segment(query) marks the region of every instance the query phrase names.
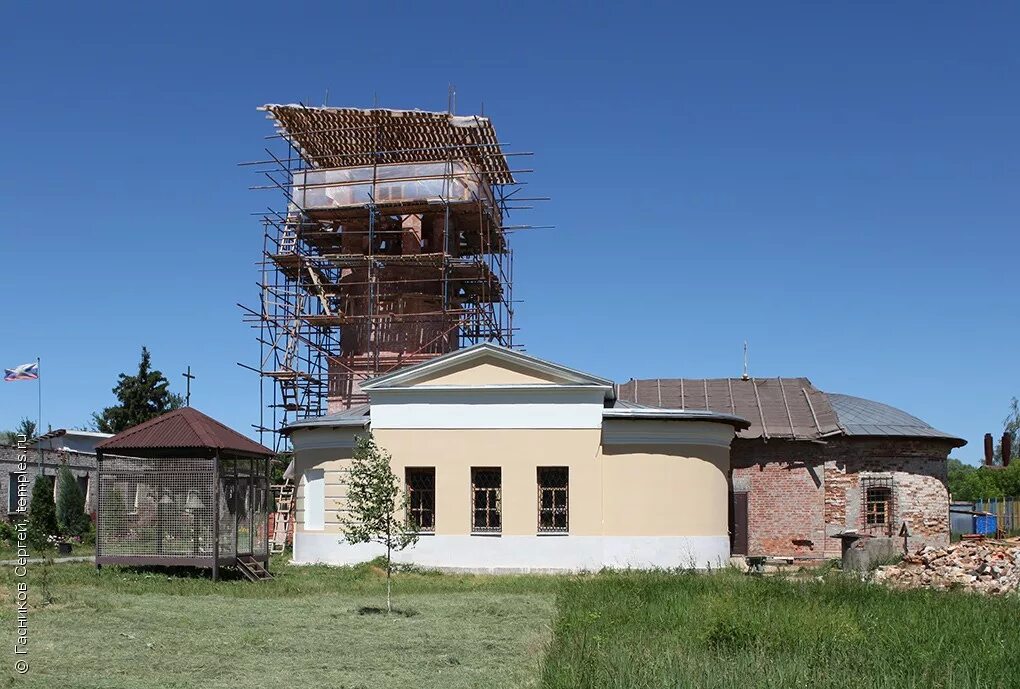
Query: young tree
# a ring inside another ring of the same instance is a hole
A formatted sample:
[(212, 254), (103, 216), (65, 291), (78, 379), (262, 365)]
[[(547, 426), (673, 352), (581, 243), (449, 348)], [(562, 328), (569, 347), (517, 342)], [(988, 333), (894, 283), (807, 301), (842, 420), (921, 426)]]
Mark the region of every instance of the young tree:
[(401, 551), (416, 542), (418, 538), (417, 531), (406, 518), (407, 510), (407, 495), (401, 490), (398, 478), (390, 468), (391, 455), (376, 444), (371, 434), (357, 437), (347, 484), (347, 507), (339, 512), (341, 526), (347, 541), (352, 544), (372, 542), (382, 544), (386, 549), (386, 578), (387, 612), (392, 613), (391, 594), (392, 553)]
[(58, 495), (56, 503), (56, 516), (58, 526), (62, 535), (83, 537), (88, 533), (90, 524), (89, 516), (85, 513), (85, 497), (68, 467), (64, 464), (59, 471), (58, 484)]
[(151, 368), (151, 359), (149, 351), (143, 346), (137, 375), (119, 374), (119, 382), (113, 390), (120, 404), (106, 408), (100, 413), (93, 414), (93, 420), (96, 430), (107, 433), (116, 433), (182, 406), (183, 402), (182, 397), (169, 391), (169, 383), (161, 371)]
[(28, 513), (28, 532), (35, 545), (40, 547), (45, 545), (47, 536), (58, 534), (58, 529), (53, 492), (53, 477), (38, 475), (34, 481)]

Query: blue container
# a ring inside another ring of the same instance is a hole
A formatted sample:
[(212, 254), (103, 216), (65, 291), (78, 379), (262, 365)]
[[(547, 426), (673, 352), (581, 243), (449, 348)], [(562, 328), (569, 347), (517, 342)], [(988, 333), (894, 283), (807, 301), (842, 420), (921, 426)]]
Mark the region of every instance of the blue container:
[(975, 534), (990, 535), (994, 536), (998, 532), (997, 523), (997, 515), (989, 513), (981, 515), (975, 515), (974, 520)]

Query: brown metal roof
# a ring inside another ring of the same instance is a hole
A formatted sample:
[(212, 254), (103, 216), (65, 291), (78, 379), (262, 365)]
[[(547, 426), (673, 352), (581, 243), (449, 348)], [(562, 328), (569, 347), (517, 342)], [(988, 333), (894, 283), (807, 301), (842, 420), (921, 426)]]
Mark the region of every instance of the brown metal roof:
[(514, 180), (490, 120), (480, 116), (458, 116), (450, 113), (413, 110), (367, 109), (268, 104), (261, 107), (276, 123), (278, 133), (294, 143), (304, 157), (314, 166), (326, 168), (365, 166), (374, 164), (426, 162), (459, 159), (469, 161), (495, 184), (513, 184)]
[(722, 378), (718, 379), (655, 379), (631, 380), (619, 386), (618, 396), (622, 400), (659, 407), (698, 410), (709, 410), (739, 416), (751, 422), (750, 428), (738, 432), (738, 438), (760, 438), (813, 439), (841, 432), (837, 417), (825, 394), (813, 386), (808, 378)]
[(97, 449), (108, 453), (124, 453), (139, 452), (144, 454), (187, 451), (211, 453), (216, 450), (226, 454), (236, 454), (248, 456), (274, 456), (272, 451), (191, 407), (182, 407), (123, 431), (97, 444)]

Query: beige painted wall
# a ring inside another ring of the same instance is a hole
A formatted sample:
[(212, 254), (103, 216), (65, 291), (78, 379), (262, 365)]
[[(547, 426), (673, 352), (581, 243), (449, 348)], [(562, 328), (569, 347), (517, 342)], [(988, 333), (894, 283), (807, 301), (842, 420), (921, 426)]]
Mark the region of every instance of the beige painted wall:
[(605, 487), (603, 511), (606, 535), (687, 536), (715, 536), (728, 534), (728, 488), (729, 448), (705, 445), (666, 446), (652, 445), (607, 445), (601, 457), (602, 473)]
[[(565, 466), (569, 468), (569, 534), (574, 535), (641, 536), (718, 536), (727, 534), (727, 495), (728, 449), (706, 445), (610, 445), (603, 451), (599, 429), (522, 429), (418, 430), (376, 430), (375, 440), (392, 454), (394, 472), (403, 478), (405, 467), (436, 467), (436, 533), (440, 535), (465, 535), (470, 533), (470, 467), (502, 467), (503, 535), (535, 535), (537, 531), (537, 466)], [(312, 467), (325, 471), (325, 532), (339, 533), (337, 509), (342, 506), (344, 470), (351, 457), (351, 449), (299, 449), (295, 463), (298, 477)], [(304, 530), (304, 496), (299, 486), (296, 528)], [(354, 436), (354, 431), (334, 431), (339, 439)]]
[(554, 384), (560, 382), (551, 377), (541, 376), (533, 370), (501, 361), (497, 363), (470, 361), (456, 368), (444, 370), (441, 374), (422, 378), (413, 382), (411, 387), (426, 386), (454, 386)]
[[(338, 533), (337, 511), (341, 505), (343, 493), (344, 470), (349, 464), (352, 457), (353, 448), (316, 449), (298, 450), (295, 454), (295, 477), (297, 485), (295, 508), (295, 530), (304, 531), (305, 501), (302, 478), (305, 472), (311, 469), (323, 469), (325, 489), (325, 531)], [(356, 434), (352, 431), (334, 430), (338, 441), (351, 439)]]

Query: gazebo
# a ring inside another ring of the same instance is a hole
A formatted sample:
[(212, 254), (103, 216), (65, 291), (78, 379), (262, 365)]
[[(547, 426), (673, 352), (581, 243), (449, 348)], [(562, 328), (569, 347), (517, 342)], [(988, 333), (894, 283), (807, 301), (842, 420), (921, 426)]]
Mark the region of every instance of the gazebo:
[(96, 446), (98, 470), (98, 504), (96, 516), (96, 564), (186, 566), (211, 568), (214, 581), (218, 579), (220, 566), (237, 566), (248, 579), (268, 578), (269, 466), (274, 452), (194, 409), (185, 406), (118, 433)]

